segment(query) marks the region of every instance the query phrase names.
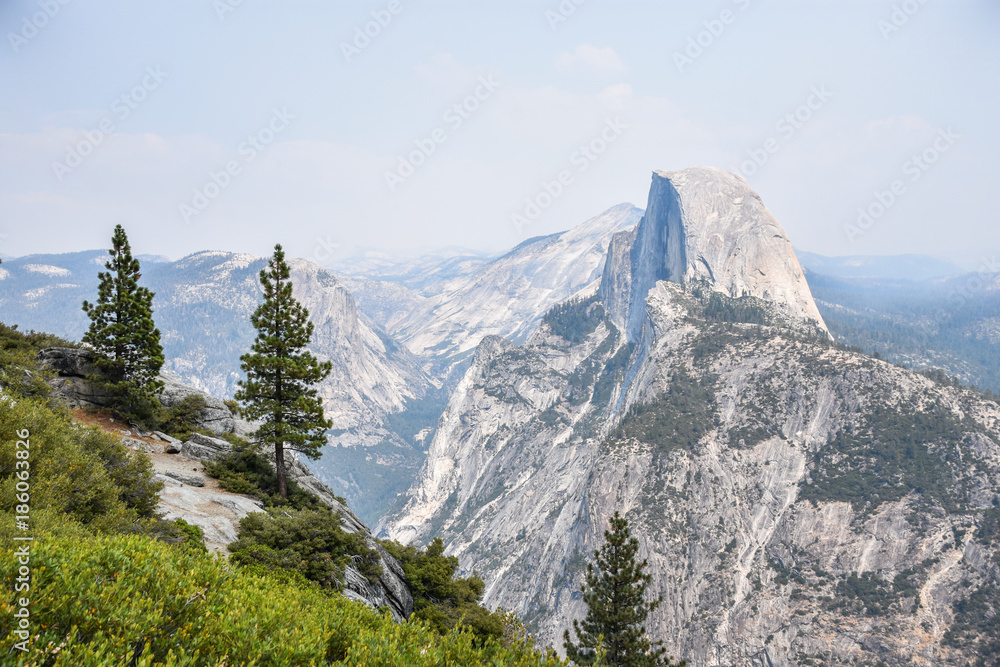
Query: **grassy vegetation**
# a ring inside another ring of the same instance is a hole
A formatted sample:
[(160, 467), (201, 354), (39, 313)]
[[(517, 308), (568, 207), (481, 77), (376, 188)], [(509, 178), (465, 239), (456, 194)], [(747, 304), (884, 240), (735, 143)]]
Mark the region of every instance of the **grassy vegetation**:
[(455, 630), (442, 635), (420, 620), (396, 625), (389, 616), (306, 583), (228, 567), (225, 562), (136, 536), (104, 535), (85, 540), (36, 534), (40, 539), (32, 546), (31, 651), (17, 658), (10, 654), (15, 637), (12, 632), (17, 560), (11, 547), (0, 550), (0, 577), (5, 583), (0, 600), (4, 612), (0, 619), (0, 652), (20, 665), (82, 667), (134, 665), (138, 666), (297, 665), (411, 666), (450, 665), (558, 665), (564, 663), (543, 655), (522, 635), (479, 641), (470, 629)]

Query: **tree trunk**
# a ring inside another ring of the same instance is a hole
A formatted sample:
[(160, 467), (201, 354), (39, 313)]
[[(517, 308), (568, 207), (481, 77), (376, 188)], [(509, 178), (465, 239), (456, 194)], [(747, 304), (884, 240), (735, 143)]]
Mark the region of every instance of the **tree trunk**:
[(288, 492), (287, 487), (286, 472), (284, 460), (284, 454), (283, 445), (280, 441), (275, 444), (275, 460), (278, 485), (278, 492), (283, 499), (287, 499)]

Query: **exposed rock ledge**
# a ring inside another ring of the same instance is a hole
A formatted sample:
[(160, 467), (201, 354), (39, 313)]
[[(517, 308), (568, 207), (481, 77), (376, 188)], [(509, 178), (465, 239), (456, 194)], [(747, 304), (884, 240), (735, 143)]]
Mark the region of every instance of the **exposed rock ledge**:
[[(180, 518), (202, 529), (209, 551), (225, 552), (226, 546), (237, 538), (239, 521), (250, 513), (264, 511), (263, 503), (250, 497), (228, 492), (205, 473), (204, 461), (214, 460), (231, 451), (232, 445), (225, 440), (196, 433), (179, 445), (175, 439), (157, 434), (134, 437), (129, 433), (122, 443), (150, 457), (158, 481), (163, 482), (159, 510), (167, 521)], [(298, 460), (292, 457), (288, 466), (289, 477), (340, 515), (342, 528), (347, 532), (363, 534), (369, 547), (379, 551), (383, 573), (374, 585), (351, 566), (346, 569), (344, 595), (376, 608), (388, 607), (397, 621), (405, 620), (414, 610), (413, 600), (400, 565), (373, 537), (368, 527)], [(88, 350), (69, 348), (49, 348), (39, 353), (39, 361), (59, 374), (51, 382), (55, 395), (72, 408), (103, 407), (109, 399), (86, 379), (95, 372), (92, 353)], [(166, 386), (160, 400), (169, 406), (192, 394), (204, 396), (207, 406), (198, 425), (215, 433), (234, 433), (248, 436), (253, 428), (248, 423), (236, 417), (222, 401), (181, 383), (175, 379), (160, 375)]]

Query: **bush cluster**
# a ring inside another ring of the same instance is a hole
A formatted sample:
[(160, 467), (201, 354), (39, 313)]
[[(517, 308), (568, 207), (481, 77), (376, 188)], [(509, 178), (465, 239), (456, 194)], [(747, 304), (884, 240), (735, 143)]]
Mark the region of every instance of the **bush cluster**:
[(269, 570), (277, 568), (296, 571), (306, 579), (327, 587), (338, 587), (342, 581), (345, 568), (351, 564), (373, 584), (382, 573), (379, 553), (368, 546), (363, 535), (343, 531), (339, 515), (325, 508), (296, 510), (274, 508), (265, 513), (251, 513), (240, 521), (239, 539), (228, 546), (234, 563), (250, 566), (261, 566)]
[[(339, 595), (331, 595), (314, 586), (303, 585), (228, 567), (223, 560), (179, 549), (140, 536), (106, 535), (83, 540), (45, 535), (32, 549), (32, 649), (20, 659), (20, 665), (82, 667), (131, 665), (214, 666), (223, 664), (316, 666), (321, 665), (385, 666), (476, 665), (565, 665), (553, 656), (542, 656), (527, 639), (477, 641), (470, 629), (457, 629), (442, 636), (421, 620), (402, 624)], [(17, 562), (11, 547), (0, 548), (0, 578), (5, 582), (0, 597), (0, 652), (7, 657), (15, 640), (11, 632)]]
[(213, 462), (205, 461), (205, 469), (207, 474), (219, 480), (220, 485), (229, 492), (253, 496), (264, 502), (268, 506), (288, 506), (298, 509), (317, 509), (323, 506), (316, 497), (303, 489), (294, 480), (288, 480), (288, 498), (283, 500), (278, 492), (277, 475), (267, 459), (258, 451), (242, 442), (237, 442), (231, 453), (223, 456)]
[(458, 569), (458, 558), (444, 555), (444, 544), (440, 538), (435, 538), (424, 550), (411, 546), (403, 546), (393, 541), (383, 541), (382, 545), (401, 563), (408, 584), (414, 599), (415, 617), (427, 623), (441, 634), (462, 626), (469, 628), (480, 643), (504, 636), (508, 622), (502, 612), (490, 612), (479, 604), (485, 589), (484, 581), (476, 574), (463, 578), (455, 576)]

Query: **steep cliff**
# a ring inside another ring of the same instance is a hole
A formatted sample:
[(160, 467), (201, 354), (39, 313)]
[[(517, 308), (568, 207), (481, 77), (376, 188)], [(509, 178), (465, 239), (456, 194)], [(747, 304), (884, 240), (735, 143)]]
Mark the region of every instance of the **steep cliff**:
[(478, 570), (487, 580), (487, 602), (519, 612), (544, 640), (557, 644), (563, 629), (586, 612), (578, 591), (586, 563), (615, 509), (627, 516), (637, 532), (657, 590), (667, 601), (652, 618), (651, 632), (697, 665), (966, 665), (989, 650), (991, 620), (1000, 608), (1000, 406), (971, 390), (957, 388), (835, 345), (822, 325), (781, 228), (739, 179), (710, 169), (655, 176), (648, 212), (636, 233), (615, 236), (598, 296), (587, 293), (544, 322), (522, 347), (495, 337), (484, 339), (441, 419), (424, 466), (403, 510), (379, 524), (393, 538), (418, 541), (440, 534), (465, 568)]
[(647, 207), (629, 252), (624, 252), (625, 237), (620, 237), (605, 267), (602, 283), (602, 296), (614, 321), (628, 332), (631, 339), (637, 338), (644, 320), (645, 297), (658, 280), (669, 280), (682, 284), (704, 282), (728, 297), (755, 296), (775, 304), (790, 318), (815, 322), (821, 329), (825, 327), (785, 231), (764, 205), (761, 199), (740, 176), (715, 168), (699, 167), (674, 172), (654, 171)]

